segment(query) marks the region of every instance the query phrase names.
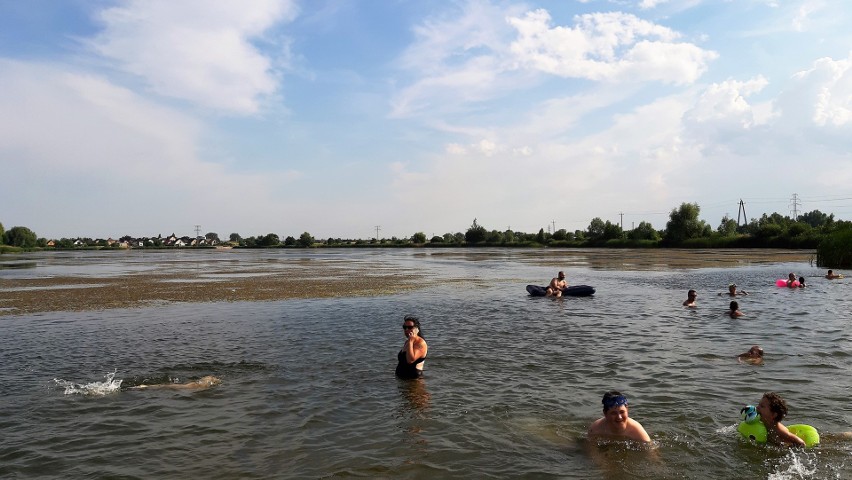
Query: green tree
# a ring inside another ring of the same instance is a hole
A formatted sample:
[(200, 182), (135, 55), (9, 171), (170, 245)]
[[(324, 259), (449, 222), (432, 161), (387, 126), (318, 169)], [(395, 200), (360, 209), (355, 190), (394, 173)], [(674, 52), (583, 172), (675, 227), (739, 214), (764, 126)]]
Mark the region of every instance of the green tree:
[(312, 246), (314, 242), (314, 238), (307, 232), (303, 232), (297, 242), (298, 245), (304, 247), (308, 247)]
[(507, 229), (507, 230), (503, 232), (503, 242), (506, 244), (514, 244), (517, 240), (516, 234), (511, 229)]
[(237, 233), (231, 233), (229, 237), (229, 241), (237, 243), (239, 243), (242, 241), (242, 237)]
[(622, 239), (623, 237), (623, 231), (620, 225), (606, 221), (604, 226), (603, 240)]
[(734, 236), (737, 231), (737, 225), (735, 221), (726, 215), (721, 219), (720, 225), (717, 228), (717, 232), (722, 235), (727, 237)]
[(536, 242), (543, 245), (547, 243), (547, 238), (546, 236), (543, 228), (541, 228), (537, 234), (536, 237)]
[(679, 244), (689, 239), (702, 237), (709, 228), (704, 221), (699, 220), (700, 206), (696, 203), (684, 203), (677, 209), (673, 209), (670, 215), (670, 219), (667, 223), (664, 239), (669, 243), (675, 245)]
[(0, 244), (5, 244), (5, 231), (2, 222), (0, 222)]
[(297, 240), (292, 236), (288, 236), (285, 238), (284, 245), (287, 246), (294, 246), (297, 244)]
[(627, 234), (631, 240), (648, 240), (657, 241), (661, 238), (659, 233), (649, 222), (643, 221)]
[(597, 240), (603, 238), (605, 227), (605, 223), (598, 217), (596, 217), (591, 220), (589, 227), (587, 229), (587, 237), (591, 240)]
[(417, 244), (422, 244), (426, 243), (426, 237), (425, 233), (421, 232), (416, 232), (418, 233), (413, 234), (411, 238), (411, 242)]
[(276, 246), (280, 244), (280, 239), (278, 235), (274, 233), (268, 233), (267, 235), (258, 238), (257, 243), (258, 246)]
[(492, 231), (488, 233), (486, 237), (486, 241), (488, 244), (495, 245), (501, 244), (503, 241), (503, 233), (496, 230), (492, 230)]
[(37, 240), (37, 235), (28, 228), (20, 226), (15, 226), (5, 233), (5, 242), (9, 245), (25, 248), (32, 248), (36, 246)]
[(828, 225), (832, 224), (834, 221), (834, 214), (828, 215), (817, 210), (813, 210), (815, 211), (805, 213), (799, 216), (798, 221), (803, 222), (809, 225), (814, 228), (819, 228)]
[(478, 224), (475, 217), (471, 226), (467, 231), (464, 236), (465, 241), (470, 244), (474, 244), (481, 243), (485, 241), (487, 236), (487, 230), (483, 227)]
[(559, 241), (563, 241), (567, 239), (568, 234), (566, 230), (564, 229), (560, 229), (556, 231), (555, 231), (552, 236), (553, 240)]
[(442, 243), (444, 242), (444, 238), (440, 236), (435, 235), (430, 239), (430, 243)]
[(220, 242), (220, 239), (217, 233), (213, 232), (209, 232), (205, 235), (205, 239), (209, 242), (215, 241), (216, 243)]

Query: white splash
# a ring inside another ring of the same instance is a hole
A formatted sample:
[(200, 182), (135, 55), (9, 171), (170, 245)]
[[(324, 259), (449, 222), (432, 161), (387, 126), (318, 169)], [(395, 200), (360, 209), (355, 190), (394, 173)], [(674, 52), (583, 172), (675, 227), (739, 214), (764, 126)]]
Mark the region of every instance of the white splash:
[(105, 375), (105, 381), (101, 382), (93, 382), (85, 384), (78, 384), (70, 381), (54, 378), (57, 385), (64, 388), (64, 395), (71, 395), (75, 394), (86, 395), (90, 395), (101, 396), (120, 391), (120, 387), (123, 379), (114, 380), (117, 370), (113, 372)]

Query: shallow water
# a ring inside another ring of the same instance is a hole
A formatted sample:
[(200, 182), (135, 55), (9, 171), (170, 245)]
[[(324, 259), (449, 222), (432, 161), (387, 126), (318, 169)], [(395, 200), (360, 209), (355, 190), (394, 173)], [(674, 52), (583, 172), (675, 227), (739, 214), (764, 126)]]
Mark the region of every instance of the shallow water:
[[(390, 296), (259, 302), (188, 303), (90, 312), (58, 312), (0, 317), (0, 381), (6, 394), (0, 446), (0, 477), (316, 478), (321, 477), (438, 478), (852, 478), (852, 443), (829, 437), (852, 429), (849, 371), (852, 364), (852, 338), (847, 327), (852, 306), (848, 280), (828, 281), (798, 253), (778, 252), (768, 257), (752, 253), (545, 250), (452, 250), (258, 252), (247, 259), (301, 262), (329, 258), (383, 265), (386, 270), (417, 271), (431, 280), (427, 288)], [(812, 423), (827, 439), (816, 449), (794, 450), (748, 444), (735, 433), (739, 409), (771, 389), (784, 395), (791, 409), (787, 423)], [(169, 255), (88, 259), (85, 254), (3, 260), (37, 265), (0, 270), (0, 277), (53, 275), (56, 271), (94, 278), (156, 268), (178, 261)], [(589, 423), (600, 415), (600, 396), (608, 389), (619, 389), (631, 399), (631, 415), (646, 427), (658, 448), (648, 451), (619, 445), (591, 446), (582, 438)], [(402, 316), (409, 313), (420, 316), (429, 348), (425, 380), (412, 382), (394, 379), (395, 356), (403, 341)], [(595, 297), (555, 299), (527, 297), (525, 284), (545, 284), (560, 269), (566, 270), (569, 283), (595, 285)], [(206, 375), (219, 376), (224, 384), (201, 392), (125, 390), (134, 384), (191, 380)], [(716, 296), (732, 281), (752, 294), (736, 298), (746, 316), (733, 321), (725, 314), (730, 298)], [(756, 342), (766, 350), (765, 366), (738, 364), (734, 357)], [(792, 271), (808, 277), (808, 289), (776, 288), (774, 281)], [(220, 275), (225, 267), (207, 252), (198, 262), (184, 255), (178, 260), (215, 266)], [(699, 290), (697, 310), (681, 307), (689, 287)], [(241, 265), (231, 256), (220, 257), (237, 271)]]

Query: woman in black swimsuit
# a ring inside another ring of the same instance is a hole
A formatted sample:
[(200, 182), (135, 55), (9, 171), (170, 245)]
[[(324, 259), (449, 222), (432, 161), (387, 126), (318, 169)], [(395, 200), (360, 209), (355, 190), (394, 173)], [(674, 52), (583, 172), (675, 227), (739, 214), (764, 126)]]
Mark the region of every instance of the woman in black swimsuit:
[(396, 375), (401, 378), (408, 379), (412, 379), (421, 378), (423, 371), (423, 366), (428, 348), (425, 340), (421, 335), (419, 318), (410, 315), (404, 317), (404, 321), (402, 327), (407, 340), (398, 354), (398, 364), (396, 368)]

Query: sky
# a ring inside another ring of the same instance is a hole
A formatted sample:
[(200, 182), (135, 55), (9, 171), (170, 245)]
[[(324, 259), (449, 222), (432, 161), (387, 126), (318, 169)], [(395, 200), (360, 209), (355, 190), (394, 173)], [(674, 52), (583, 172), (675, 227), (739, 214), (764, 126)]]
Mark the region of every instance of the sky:
[(838, 0), (563, 0), (546, 1), (290, 0), (217, 1), (197, 0), (0, 0), (0, 221), (5, 227), (26, 226), (44, 238), (192, 235), (199, 233), (295, 236), (307, 231), (317, 238), (406, 238), (420, 231), (429, 236), (466, 231), (474, 221), (491, 231), (585, 230), (595, 217), (630, 228), (644, 221), (663, 229), (672, 210), (687, 202), (699, 203), (702, 219), (716, 229), (725, 214), (737, 220), (741, 199), (748, 219), (775, 212), (785, 215), (819, 210), (852, 221), (852, 3)]

